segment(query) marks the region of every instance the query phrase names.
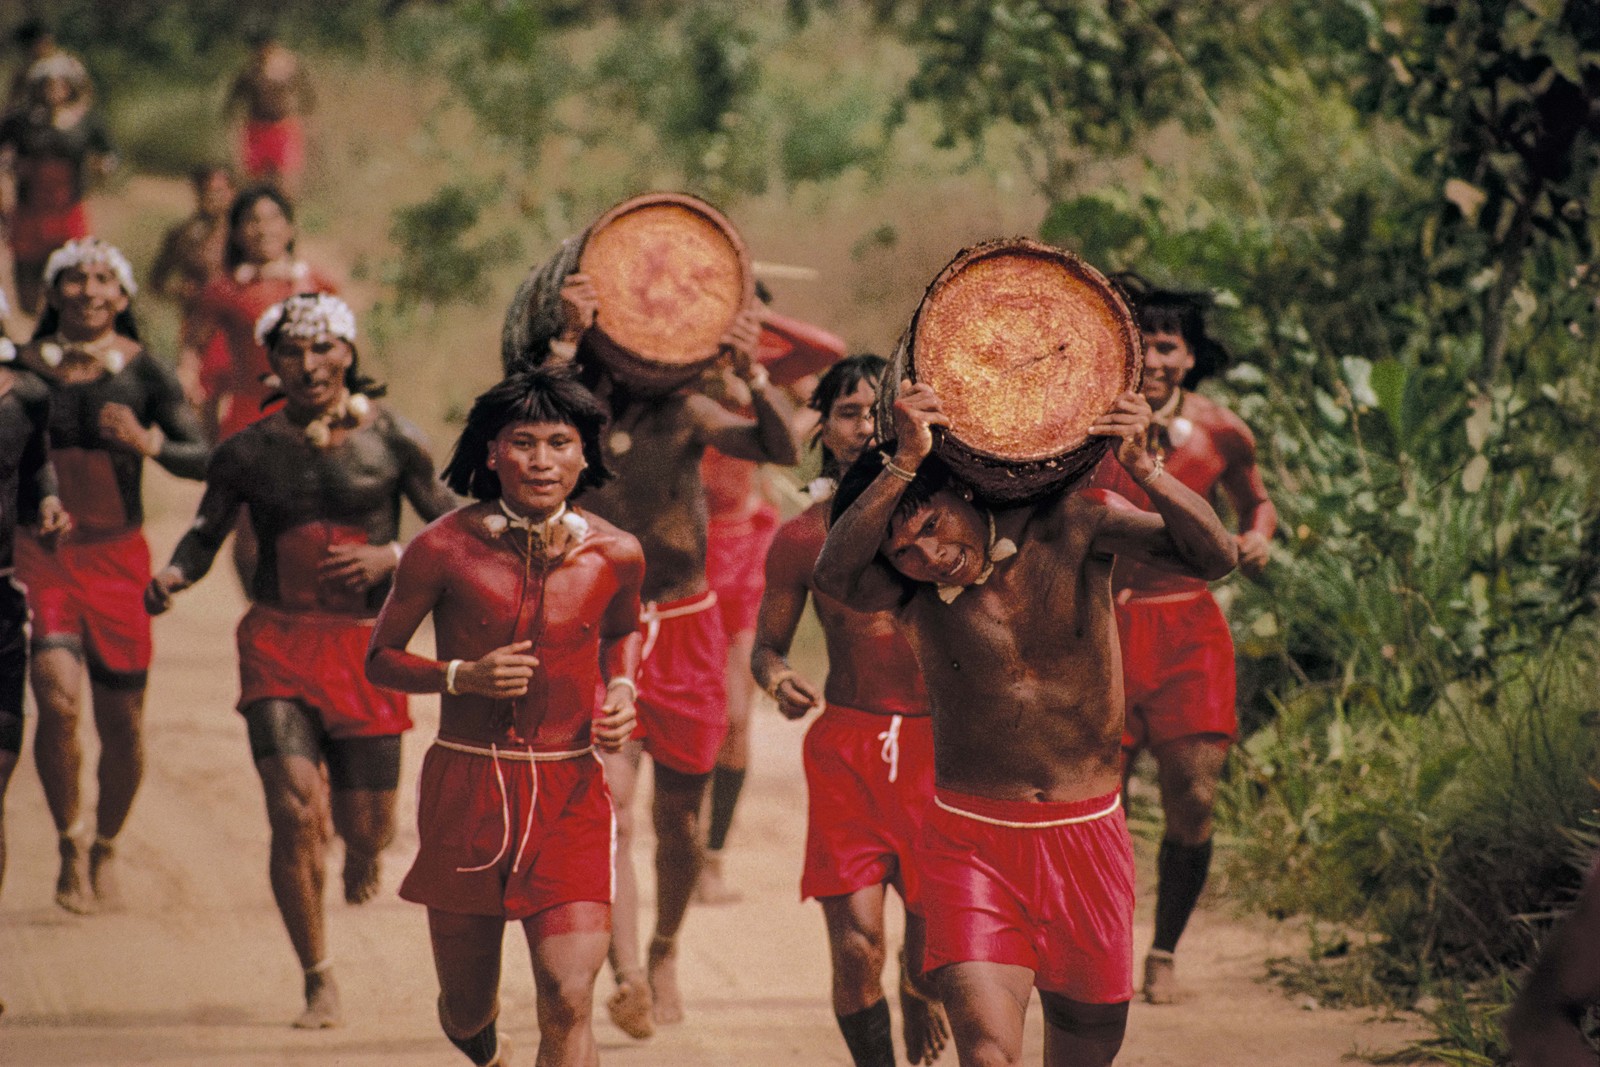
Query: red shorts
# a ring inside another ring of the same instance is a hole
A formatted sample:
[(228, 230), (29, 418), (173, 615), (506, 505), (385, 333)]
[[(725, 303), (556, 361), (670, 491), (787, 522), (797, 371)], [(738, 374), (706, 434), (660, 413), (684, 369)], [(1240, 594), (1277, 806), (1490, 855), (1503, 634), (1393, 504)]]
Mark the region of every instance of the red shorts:
[(401, 898), (449, 913), (524, 919), (557, 906), (577, 902), (612, 903), (615, 824), (611, 798), (599, 760), (592, 753), (556, 760), (529, 761), (524, 753), (503, 749), (499, 756), (451, 750), (443, 739), (427, 751), (421, 774), (418, 803), (419, 852), (399, 891)]
[(708, 526), (706, 565), (708, 581), (717, 594), (725, 631), (730, 639), (740, 634), (754, 631), (764, 588), (764, 569), (766, 557), (780, 524), (779, 512), (770, 504), (764, 504), (748, 517), (729, 521), (712, 520)]
[(89, 236), (90, 230), (85, 205), (80, 201), (64, 209), (37, 211), (18, 210), (15, 214), (10, 236), (14, 257), (20, 272), (37, 273), (47, 261), (51, 253), (68, 241)]
[(641, 741), (654, 761), (682, 773), (694, 775), (710, 773), (728, 727), (725, 686), (727, 642), (714, 591), (707, 592), (665, 604), (646, 603), (641, 612), (641, 630), (646, 638), (638, 676), (637, 723), (633, 737)]
[(1132, 935), (1134, 872), (1132, 845), (1117, 793), (1071, 803), (1008, 802), (939, 790), (929, 811), (919, 854), (924, 913), (928, 921), (925, 972), (954, 963), (980, 961), (1024, 966), (1035, 972), (1035, 987), (1085, 1003), (1118, 1004), (1132, 997)]
[(92, 675), (116, 685), (115, 676), (124, 676), (128, 685), (141, 684), (152, 660), (151, 621), (143, 606), (143, 594), (151, 575), (150, 550), (141, 529), (135, 528), (103, 537), (74, 530), (61, 539), (52, 553), (26, 531), (18, 530), (15, 545), (16, 577), (26, 588), (33, 615), (32, 641), (36, 649), (69, 639), (81, 642)]
[(1209, 590), (1190, 594), (1179, 594), (1177, 599), (1157, 598), (1119, 603), (1117, 609), (1127, 711), (1123, 747), (1130, 750), (1158, 746), (1169, 741), (1205, 734), (1237, 736), (1234, 644), (1227, 623)]
[(250, 178), (257, 178), (271, 174), (290, 176), (298, 175), (304, 166), (305, 150), (303, 127), (299, 118), (291, 117), (275, 121), (250, 120), (245, 123), (241, 139), (241, 165)]
[(291, 700), (315, 710), (330, 738), (397, 736), (412, 727), (406, 694), (376, 687), (366, 680), (365, 661), (374, 621), (328, 614), (289, 612), (256, 603), (246, 614), (237, 628), (241, 688), (238, 709), (269, 699)]
[(202, 352), (199, 373), (201, 387), (207, 399), (216, 399), (226, 388), (232, 368), (232, 357), (224, 334), (220, 331), (214, 333)]
[(933, 793), (934, 770), (931, 719), (927, 716), (882, 715), (830, 704), (808, 729), (804, 745), (804, 763), (808, 792), (808, 823), (801, 893), (803, 898), (841, 896), (884, 882), (894, 883), (912, 911), (920, 911), (915, 855)]

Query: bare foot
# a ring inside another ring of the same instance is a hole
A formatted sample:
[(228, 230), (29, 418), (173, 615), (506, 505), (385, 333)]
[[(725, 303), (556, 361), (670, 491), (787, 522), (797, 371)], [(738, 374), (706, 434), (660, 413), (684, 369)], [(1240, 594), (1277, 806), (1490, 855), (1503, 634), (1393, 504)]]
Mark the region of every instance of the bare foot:
[(103, 839), (97, 839), (90, 848), (88, 855), (89, 882), (99, 910), (113, 912), (123, 911), (125, 904), (116, 870), (114, 843)]
[(717, 851), (706, 851), (694, 894), (694, 902), (710, 905), (723, 905), (737, 902), (742, 899), (742, 894), (728, 885), (724, 878), (721, 853)]
[(1171, 953), (1153, 949), (1145, 958), (1144, 967), (1143, 996), (1146, 1002), (1153, 1005), (1167, 1005), (1179, 1003), (1185, 998), (1177, 982), (1175, 971), (1175, 961)]
[(636, 972), (620, 979), (616, 990), (606, 1002), (607, 1010), (614, 1025), (633, 1038), (642, 1040), (653, 1036), (652, 999), (649, 986), (642, 974)]
[(682, 1022), (684, 1018), (682, 998), (677, 982), (675, 943), (671, 940), (654, 935), (649, 946), (647, 964), (648, 979), (653, 1001), (653, 1018), (658, 1025), (669, 1025)]
[(343, 870), (344, 893), (347, 903), (359, 905), (373, 898), (378, 893), (380, 876), (380, 857), (376, 854), (367, 855), (347, 848)]
[(59, 849), (61, 864), (54, 896), (55, 903), (67, 911), (77, 914), (91, 914), (94, 909), (93, 902), (87, 893), (83, 851), (75, 839), (65, 834), (59, 838)]
[(293, 1023), (295, 1029), (319, 1029), (339, 1026), (342, 1022), (342, 1008), (338, 989), (329, 970), (325, 968), (306, 973), (305, 978), (305, 992), (306, 1008)]
[(908, 969), (903, 948), (900, 954), (901, 979), (900, 984), (900, 1001), (902, 1013), (902, 1034), (908, 1060), (912, 1064), (931, 1064), (938, 1059), (950, 1037), (948, 1022), (941, 1002), (934, 990), (920, 986)]

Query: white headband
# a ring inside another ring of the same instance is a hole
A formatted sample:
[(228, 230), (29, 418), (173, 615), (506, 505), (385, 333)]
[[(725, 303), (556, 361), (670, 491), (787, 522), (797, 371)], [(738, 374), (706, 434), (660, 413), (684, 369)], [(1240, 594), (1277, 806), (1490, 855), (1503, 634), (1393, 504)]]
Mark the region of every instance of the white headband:
[(266, 345), (268, 336), (280, 328), (285, 335), (298, 338), (313, 338), (326, 334), (353, 344), (356, 339), (356, 321), (353, 312), (344, 301), (328, 293), (295, 295), (267, 309), (256, 322), (254, 335), (258, 344)]
[(88, 73), (82, 62), (69, 54), (58, 52), (35, 61), (24, 72), (24, 81), (32, 85), (53, 77), (84, 85), (88, 83)]
[(131, 298), (137, 294), (137, 288), (130, 263), (119, 249), (95, 237), (70, 240), (50, 254), (44, 269), (43, 278), (47, 288), (53, 288), (58, 275), (69, 268), (79, 268), (89, 265), (104, 265), (113, 271), (127, 295)]

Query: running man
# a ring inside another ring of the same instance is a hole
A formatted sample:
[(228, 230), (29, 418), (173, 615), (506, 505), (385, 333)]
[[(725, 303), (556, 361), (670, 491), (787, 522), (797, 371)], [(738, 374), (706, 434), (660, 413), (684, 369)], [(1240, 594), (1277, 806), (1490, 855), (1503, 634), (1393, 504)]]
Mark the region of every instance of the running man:
[(242, 172), (249, 180), (267, 182), (290, 196), (297, 195), (305, 162), (306, 150), (303, 120), (315, 107), (315, 95), (301, 59), (282, 44), (272, 32), (262, 32), (252, 40), (252, 56), (231, 87), (225, 105), (226, 115), (243, 114), (238, 151)]
[[(503, 932), (507, 920), (521, 922), (533, 961), (540, 1037), (538, 1063), (584, 1067), (599, 1063), (591, 1021), (594, 984), (609, 947), (614, 815), (603, 768), (593, 749), (617, 752), (632, 729), (641, 638), (636, 629), (645, 561), (637, 539), (569, 502), (610, 478), (601, 453), (605, 409), (570, 374), (543, 369), (512, 375), (477, 399), (444, 476), (452, 489), (480, 500), (432, 524), (409, 544), (373, 636), (367, 672), (374, 683), (410, 692), (442, 693), (439, 737), (425, 758), (419, 795), (419, 854), (401, 889), (402, 898), (426, 905), (441, 993), (438, 1014), (447, 1037), (476, 1064), (506, 1064), (509, 1054), (496, 1032)], [(432, 614), (439, 660), (405, 651), (417, 627)], [(591, 718), (602, 677), (605, 695), (598, 718)]]
[(347, 903), (361, 904), (378, 892), (380, 851), (392, 840), (403, 732), (412, 726), (405, 697), (364, 683), (364, 660), (374, 621), (401, 552), (397, 539), (402, 496), (427, 521), (448, 512), (456, 502), (438, 481), (426, 446), (415, 429), (369, 398), (382, 391), (358, 372), (355, 316), (338, 297), (303, 293), (267, 310), (256, 328), (286, 401), (281, 409), (217, 446), (196, 518), (167, 566), (149, 582), (144, 602), (152, 615), (167, 611), (174, 595), (204, 576), (244, 506), (261, 548), (249, 594), (254, 603), (238, 627), (241, 687), (238, 709), (245, 719), (251, 751), (264, 790), (271, 832), (269, 871), (275, 900), (304, 973), (306, 1008), (293, 1025), (309, 1030), (339, 1025), (343, 1014), (327, 951), (323, 902), (327, 824), (346, 842), (342, 885)]
[(84, 202), (91, 182), (113, 170), (116, 161), (106, 128), (94, 105), (93, 88), (81, 63), (65, 53), (57, 52), (30, 65), (25, 73), (23, 104), (0, 120), (0, 211), (14, 263), (14, 282), (23, 313), (39, 315), (44, 292), (39, 281), (50, 254), (69, 240), (81, 240), (92, 232)]
[[(1127, 719), (1123, 742), (1127, 775), (1141, 749), (1149, 749), (1156, 762), (1165, 829), (1158, 855), (1158, 890), (1153, 944), (1144, 961), (1142, 995), (1149, 1004), (1171, 1004), (1181, 999), (1173, 954), (1206, 882), (1212, 858), (1212, 815), (1220, 775), (1237, 729), (1234, 643), (1227, 622), (1203, 579), (1124, 560), (1113, 574), (1122, 652)], [(1257, 467), (1254, 436), (1234, 412), (1192, 390), (1227, 364), (1227, 349), (1206, 333), (1204, 294), (1154, 289), (1135, 275), (1118, 278), (1133, 298), (1145, 350), (1142, 392), (1154, 411), (1149, 445), (1171, 475), (1209, 501), (1220, 491), (1237, 517), (1239, 570), (1254, 577), (1264, 569), (1278, 518)], [(1144, 510), (1154, 510), (1143, 489), (1107, 463), (1107, 486)]]
[(925, 969), (935, 974), (962, 1063), (1018, 1062), (1029, 993), (1038, 987), (1046, 1016), (1045, 1062), (1053, 1067), (1110, 1064), (1121, 1046), (1132, 989), (1133, 856), (1120, 804), (1123, 703), (1111, 581), (1112, 561), (1123, 556), (1212, 579), (1235, 567), (1236, 546), (1207, 503), (1164, 470), (1146, 446), (1150, 407), (1140, 394), (1128, 391), (1088, 432), (1117, 439), (1117, 459), (1145, 489), (1157, 511), (1141, 512), (1105, 491), (1064, 492), (1031, 506), (989, 512), (932, 453), (932, 426), (949, 425), (931, 386), (904, 382), (896, 404), (893, 458), (871, 450), (847, 474), (834, 501), (834, 520), (817, 566), (816, 588), (860, 611), (892, 611), (921, 663), (933, 711), (936, 793), (921, 842), (919, 884), (928, 930)]
[[(703, 861), (700, 808), (727, 726), (725, 687), (727, 640), (705, 572), (706, 505), (698, 464), (707, 446), (737, 458), (790, 465), (799, 459), (791, 429), (793, 409), (754, 359), (760, 321), (754, 312), (741, 314), (722, 341), (737, 374), (750, 386), (754, 418), (739, 417), (700, 393), (639, 394), (581, 355), (584, 333), (593, 324), (597, 306), (593, 285), (583, 274), (571, 274), (561, 284), (562, 321), (554, 334), (542, 333), (530, 312), (542, 306), (538, 299), (515, 299), (508, 314), (504, 360), (509, 370), (548, 359), (579, 359), (579, 369), (610, 413), (604, 456), (617, 478), (585, 499), (587, 508), (639, 537), (646, 561), (640, 628), (645, 640), (638, 684), (638, 729), (621, 752), (603, 757), (618, 816), (617, 876), (611, 961), (619, 986), (607, 1005), (614, 1023), (634, 1037), (649, 1037), (655, 1025), (681, 1022), (684, 1010), (676, 972), (676, 943)], [(639, 956), (638, 894), (632, 860), (634, 788), (642, 754), (649, 753), (654, 765), (653, 819), (656, 836), (657, 916), (645, 967)]]
[(271, 403), (264, 380), (271, 372), (267, 353), (255, 336), (255, 325), (270, 307), (297, 294), (312, 292), (334, 293), (338, 289), (330, 276), (296, 255), (297, 232), (293, 204), (282, 193), (266, 185), (246, 189), (235, 198), (228, 212), (228, 232), (223, 261), (224, 271), (202, 288), (185, 315), (178, 369), (180, 378), (194, 388), (202, 381), (212, 345), (219, 338), (227, 349), (227, 367), (216, 387), (220, 390), (219, 439), (224, 439), (261, 418)]
[[(62, 506), (54, 469), (49, 460), (49, 389), (36, 375), (15, 366), (16, 347), (0, 333), (0, 887), (5, 873), (4, 799), (22, 748), (24, 732), (23, 701), (27, 656), (27, 627), (29, 612), (24, 593), (13, 577), (14, 544), (19, 521), (34, 523), (36, 539), (49, 550), (71, 522)], [(0, 294), (0, 322), (9, 310)]]
[[(700, 464), (709, 512), (706, 557), (707, 579), (717, 595), (729, 646), (726, 686), (729, 729), (718, 754), (710, 786), (707, 850), (695, 897), (697, 903), (720, 904), (739, 900), (739, 894), (727, 883), (721, 859), (747, 772), (750, 744), (750, 717), (757, 685), (749, 667), (763, 588), (763, 563), (780, 522), (779, 510), (762, 489), (762, 465), (707, 449)], [(820, 372), (846, 355), (845, 341), (828, 331), (765, 309), (756, 354), (774, 385), (784, 388), (792, 399), (803, 402)], [(722, 374), (724, 406), (744, 416), (751, 414), (749, 390), (731, 373)], [(757, 295), (767, 300), (765, 289), (758, 283)]]
[[(865, 354), (843, 360), (822, 376), (809, 404), (821, 417), (818, 435), (823, 455), (822, 478), (812, 484), (813, 506), (779, 530), (770, 551), (751, 669), (786, 718), (799, 720), (826, 698), (826, 708), (806, 733), (804, 756), (809, 799), (802, 897), (819, 899), (826, 923), (833, 968), (832, 1007), (856, 1067), (894, 1067), (890, 1014), (880, 981), (886, 956), (884, 917), (885, 886), (894, 884), (906, 907), (906, 945), (901, 958), (900, 994), (907, 1059), (914, 1064), (934, 1061), (949, 1035), (936, 994), (919, 979), (926, 930), (916, 895), (915, 849), (933, 793), (932, 731), (920, 667), (890, 613), (863, 614), (814, 590), (813, 571), (827, 532), (828, 509), (838, 478), (874, 440), (877, 386), (886, 361)], [(829, 670), (823, 695), (786, 660), (809, 595), (813, 597), (828, 648)]]
[[(192, 331), (188, 324), (208, 283), (224, 274), (229, 232), (228, 213), (237, 191), (229, 168), (214, 164), (202, 164), (191, 171), (191, 183), (195, 196), (196, 212), (167, 230), (151, 270), (150, 285), (156, 293), (178, 303), (185, 335)], [(228, 348), (220, 332), (210, 339), (198, 364), (185, 366), (185, 375), (180, 379), (190, 399), (200, 411), (210, 439), (216, 439), (219, 394), (230, 370)]]
[[(19, 350), (17, 362), (43, 379), (50, 391), (50, 441), (63, 504), (74, 526), (53, 545), (22, 529), (16, 539), (16, 570), (33, 612), (31, 677), (40, 718), (34, 748), (40, 778), (59, 837), (60, 869), (55, 891), (56, 904), (75, 913), (122, 905), (114, 865), (115, 839), (125, 823), (143, 775), (143, 711), (151, 653), (151, 626), (139, 603), (150, 574), (150, 552), (142, 530), (142, 474), (147, 457), (178, 477), (201, 479), (209, 456), (197, 421), (172, 373), (143, 347), (129, 305), (136, 290), (131, 267), (119, 250), (94, 238), (68, 242), (50, 256), (43, 275), (48, 304), (32, 342)], [(82, 751), (79, 740), (79, 715), (85, 666), (100, 749), (97, 768), (96, 825), (85, 885), (83, 827), (79, 820)]]

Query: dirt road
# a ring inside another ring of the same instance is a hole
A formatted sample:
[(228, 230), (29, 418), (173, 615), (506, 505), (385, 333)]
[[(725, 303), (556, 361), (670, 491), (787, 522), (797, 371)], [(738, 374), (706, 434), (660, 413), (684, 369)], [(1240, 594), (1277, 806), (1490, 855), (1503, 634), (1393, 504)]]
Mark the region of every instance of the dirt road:
[[(0, 905), (0, 1063), (19, 1067), (202, 1063), (210, 1067), (320, 1064), (341, 1067), (416, 1067), (466, 1062), (441, 1038), (432, 1014), (436, 993), (422, 909), (399, 900), (393, 892), (415, 848), (414, 786), (422, 751), (436, 724), (436, 702), (416, 701), (418, 728), (407, 741), (400, 836), (387, 855), (381, 896), (359, 909), (339, 900), (337, 876), (329, 882), (330, 937), (348, 1020), (341, 1030), (302, 1034), (287, 1025), (299, 1008), (300, 976), (272, 904), (266, 877), (267, 839), (263, 802), (237, 714), (233, 629), (243, 602), (225, 561), (156, 625), (157, 654), (148, 709), (149, 772), (122, 844), (130, 909), (123, 915), (70, 916), (49, 902), (55, 870), (54, 838), (30, 755), (17, 770), (6, 814), (12, 856)], [(597, 1027), (603, 1063), (658, 1067), (850, 1063), (827, 1003), (828, 966), (820, 911), (797, 900), (805, 796), (798, 751), (802, 728), (760, 708), (753, 771), (727, 861), (744, 902), (692, 911), (683, 939), (683, 979), (691, 1018), (646, 1043), (632, 1042), (604, 1020)], [(1373, 1022), (1366, 1013), (1305, 1010), (1260, 980), (1265, 958), (1300, 947), (1293, 933), (1234, 920), (1214, 908), (1198, 914), (1183, 949), (1183, 974), (1196, 996), (1185, 1005), (1158, 1009), (1136, 1006), (1121, 1064), (1131, 1067), (1202, 1065), (1334, 1067), (1353, 1049), (1391, 1047), (1415, 1032), (1401, 1024)], [(514, 932), (507, 939), (502, 1025), (518, 1046), (517, 1064), (532, 1064), (536, 1037), (526, 948)], [(165, 560), (198, 497), (198, 489), (151, 471), (152, 543), (158, 563)], [(1039, 1063), (1038, 1005), (1030, 1014), (1028, 1062)], [(1139, 945), (1148, 942), (1148, 893), (1142, 892)]]

